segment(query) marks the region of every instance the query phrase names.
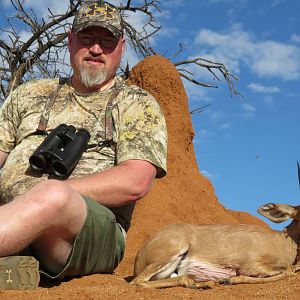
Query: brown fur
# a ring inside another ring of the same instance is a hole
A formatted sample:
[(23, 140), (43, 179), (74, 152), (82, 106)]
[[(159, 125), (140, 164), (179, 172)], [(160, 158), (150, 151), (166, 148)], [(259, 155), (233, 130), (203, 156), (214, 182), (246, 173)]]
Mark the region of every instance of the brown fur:
[[(300, 226), (299, 218), (300, 212), (300, 206), (296, 207), (285, 205), (266, 204), (258, 209), (258, 212), (274, 222), (282, 222), (290, 218), (295, 220), (281, 232), (254, 225), (247, 224), (233, 225), (206, 225), (172, 224), (164, 228), (147, 241), (138, 252), (135, 261), (134, 273), (135, 279), (130, 283), (138, 286), (159, 288), (173, 286), (202, 287), (208, 284), (195, 282), (195, 278), (182, 269), (182, 264), (189, 264), (191, 260), (201, 263), (209, 264), (225, 270), (234, 270), (237, 275), (220, 280), (216, 277), (215, 282), (232, 284), (245, 283), (260, 283), (278, 280), (293, 273), (298, 268), (292, 268), (299, 258), (297, 252), (299, 248)], [(170, 278), (171, 273), (180, 271), (178, 277)]]

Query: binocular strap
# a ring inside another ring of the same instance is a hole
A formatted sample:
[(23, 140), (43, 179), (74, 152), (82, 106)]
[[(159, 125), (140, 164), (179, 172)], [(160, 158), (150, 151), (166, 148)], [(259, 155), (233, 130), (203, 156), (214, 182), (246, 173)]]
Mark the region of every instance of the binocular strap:
[[(113, 134), (114, 128), (112, 112), (113, 103), (114, 99), (118, 96), (122, 87), (122, 83), (116, 82), (114, 89), (107, 103), (105, 113), (105, 142), (116, 152), (116, 144), (113, 140)], [(45, 133), (47, 127), (51, 109), (54, 103), (58, 96), (60, 91), (64, 84), (70, 80), (67, 78), (59, 78), (59, 84), (57, 89), (50, 94), (48, 102), (46, 104), (41, 116), (36, 132)]]
[(49, 99), (45, 106), (44, 110), (41, 116), (37, 130), (39, 132), (45, 132), (47, 127), (48, 122), (51, 109), (55, 101), (58, 96), (60, 91), (64, 84), (68, 82), (69, 79), (67, 78), (59, 78), (59, 83), (58, 88), (51, 93), (49, 97)]

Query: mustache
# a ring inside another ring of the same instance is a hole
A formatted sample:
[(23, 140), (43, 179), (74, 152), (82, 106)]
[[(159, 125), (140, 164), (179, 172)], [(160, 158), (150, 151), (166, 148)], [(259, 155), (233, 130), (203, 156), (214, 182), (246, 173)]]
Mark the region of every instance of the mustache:
[(93, 61), (103, 63), (105, 63), (105, 60), (98, 55), (97, 56), (87, 55), (85, 58), (84, 56), (84, 60), (87, 61)]

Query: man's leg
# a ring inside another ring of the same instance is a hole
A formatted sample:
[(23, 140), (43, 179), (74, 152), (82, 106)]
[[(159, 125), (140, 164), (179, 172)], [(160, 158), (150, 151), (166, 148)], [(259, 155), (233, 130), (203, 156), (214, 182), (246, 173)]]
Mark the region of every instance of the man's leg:
[(120, 227), (116, 222), (116, 218), (112, 211), (88, 197), (84, 197), (86, 201), (87, 209), (87, 217), (83, 226), (80, 232), (76, 237), (70, 254), (66, 264), (59, 273), (54, 274), (42, 268), (41, 273), (44, 276), (57, 280), (62, 280), (65, 278), (77, 276), (83, 276), (98, 273), (112, 273), (115, 267), (118, 265), (122, 258), (124, 253), (125, 243), (124, 236)]
[(18, 252), (31, 244), (37, 257), (42, 265), (51, 272), (55, 273), (60, 271), (66, 262), (72, 247), (73, 241), (83, 226), (87, 213), (86, 208), (86, 204), (82, 196), (70, 188), (64, 181), (48, 180), (38, 184), (27, 192), (17, 197), (11, 202), (0, 207), (0, 257), (7, 256)]

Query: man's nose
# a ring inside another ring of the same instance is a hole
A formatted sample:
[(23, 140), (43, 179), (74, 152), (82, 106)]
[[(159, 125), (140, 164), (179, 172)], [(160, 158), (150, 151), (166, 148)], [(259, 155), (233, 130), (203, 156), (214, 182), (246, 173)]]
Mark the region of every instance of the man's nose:
[(103, 52), (103, 50), (100, 43), (98, 42), (100, 41), (96, 41), (93, 43), (94, 44), (90, 46), (89, 51), (96, 54), (102, 54)]

